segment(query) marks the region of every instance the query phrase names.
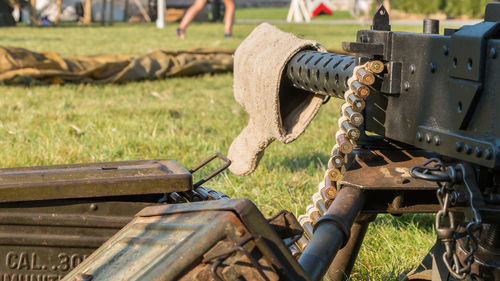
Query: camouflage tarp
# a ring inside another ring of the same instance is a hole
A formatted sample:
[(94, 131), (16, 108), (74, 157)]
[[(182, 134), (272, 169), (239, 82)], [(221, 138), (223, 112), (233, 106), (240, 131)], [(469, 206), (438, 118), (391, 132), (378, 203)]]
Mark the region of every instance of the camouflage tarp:
[(168, 77), (188, 76), (206, 73), (216, 73), (233, 71), (233, 50), (198, 49), (186, 51), (178, 51), (174, 52), (157, 50), (145, 55), (136, 57), (116, 55), (100, 55), (84, 57), (72, 57), (64, 58), (54, 53), (49, 52), (37, 53), (22, 48), (6, 47), (0, 47), (0, 83), (9, 84), (33, 84), (42, 83), (47, 84), (80, 83), (121, 83), (129, 81), (162, 79)]

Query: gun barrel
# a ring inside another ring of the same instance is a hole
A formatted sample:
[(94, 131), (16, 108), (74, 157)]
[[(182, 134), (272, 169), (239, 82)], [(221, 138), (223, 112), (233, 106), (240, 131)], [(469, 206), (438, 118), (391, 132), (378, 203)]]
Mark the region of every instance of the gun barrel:
[(349, 88), (347, 81), (352, 76), (355, 65), (355, 57), (333, 53), (326, 53), (314, 51), (302, 51), (293, 56), (286, 67), (287, 75), (294, 87), (300, 88), (315, 93), (333, 96), (343, 99), (345, 93)]
[(365, 200), (365, 195), (361, 190), (347, 186), (340, 190), (332, 204), (324, 215), (316, 223), (313, 235), (299, 259), (299, 263), (312, 281), (318, 281), (322, 279), (339, 250), (345, 246), (350, 236), (350, 230), (353, 223), (363, 207)]

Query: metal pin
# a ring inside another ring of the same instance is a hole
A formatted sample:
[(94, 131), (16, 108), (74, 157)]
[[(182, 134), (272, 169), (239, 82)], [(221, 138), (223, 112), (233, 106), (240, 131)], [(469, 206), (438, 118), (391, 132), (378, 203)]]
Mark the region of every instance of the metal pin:
[(301, 250), (299, 251), (303, 251), (307, 245), (309, 241), (305, 235), (303, 235), (296, 243), (298, 247)]
[(363, 115), (359, 112), (355, 111), (350, 104), (346, 103), (345, 102), (342, 106), (342, 111), (343, 115), (349, 118), (350, 123), (354, 125), (354, 126), (358, 126), (362, 124), (364, 120)]
[(343, 131), (338, 131), (335, 136), (338, 148), (341, 153), (348, 154), (353, 151), (354, 146), (349, 140), (346, 135)]
[(370, 88), (356, 80), (355, 80), (351, 83), (350, 87), (360, 98), (364, 99), (369, 96), (370, 92)]
[(353, 92), (349, 90), (344, 95), (346, 102), (352, 106), (353, 110), (357, 111), (361, 111), (365, 108), (366, 104), (364, 100), (356, 96)]
[[(304, 233), (307, 237), (310, 240), (313, 234), (313, 230), (312, 221), (309, 215), (302, 215), (298, 217), (298, 220), (302, 227), (304, 231)], [(310, 207), (312, 208), (315, 206), (309, 205), (307, 209), (306, 209), (307, 211)]]
[(372, 73), (367, 71), (363, 68), (358, 68), (355, 74), (357, 78), (361, 83), (370, 86), (368, 85), (372, 85), (375, 81), (375, 77)]
[(320, 212), (321, 215), (323, 215), (325, 214), (327, 210), (325, 206), (321, 196), (320, 193), (314, 193), (312, 197), (313, 202), (315, 206)]
[[(339, 120), (339, 128), (346, 134), (348, 138), (355, 141), (355, 140), (359, 139), (360, 135), (360, 131), (350, 123), (348, 119), (345, 117), (341, 117)], [(345, 153), (345, 152), (341, 150), (341, 151)]]
[(384, 65), (381, 61), (375, 60), (367, 63), (367, 67), (371, 72), (379, 74), (380, 73), (384, 70)]
[(321, 215), (318, 209), (313, 205), (309, 205), (306, 209), (306, 212), (309, 216), (311, 220), (311, 225), (314, 225), (318, 221), (321, 216)]

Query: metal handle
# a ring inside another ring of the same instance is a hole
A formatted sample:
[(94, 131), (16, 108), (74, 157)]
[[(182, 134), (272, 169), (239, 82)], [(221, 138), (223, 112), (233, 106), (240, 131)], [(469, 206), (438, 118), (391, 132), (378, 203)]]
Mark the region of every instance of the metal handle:
[(219, 158), (225, 162), (225, 163), (213, 172), (207, 176), (197, 182), (193, 184), (193, 188), (196, 188), (200, 186), (220, 173), (228, 167), (230, 166), (231, 162), (228, 158), (221, 153), (219, 152), (218, 152), (207, 158), (200, 163), (194, 168), (188, 171), (192, 174), (200, 169), (216, 158)]

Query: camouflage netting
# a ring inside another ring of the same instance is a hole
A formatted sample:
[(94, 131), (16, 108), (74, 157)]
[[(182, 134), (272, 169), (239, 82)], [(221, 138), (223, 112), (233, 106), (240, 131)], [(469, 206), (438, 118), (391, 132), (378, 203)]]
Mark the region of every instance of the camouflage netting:
[(121, 83), (129, 81), (162, 79), (169, 77), (189, 76), (207, 73), (217, 73), (233, 71), (233, 50), (197, 49), (193, 50), (172, 52), (157, 50), (145, 55), (136, 57), (116, 55), (101, 55), (85, 57), (74, 57), (64, 58), (54, 53), (48, 52), (38, 53), (21, 48), (7, 47), (0, 47), (0, 83), (7, 84), (22, 84), (26, 85), (37, 84), (91, 83)]

